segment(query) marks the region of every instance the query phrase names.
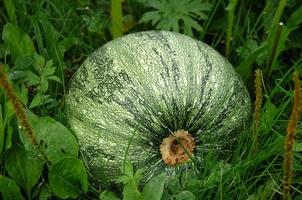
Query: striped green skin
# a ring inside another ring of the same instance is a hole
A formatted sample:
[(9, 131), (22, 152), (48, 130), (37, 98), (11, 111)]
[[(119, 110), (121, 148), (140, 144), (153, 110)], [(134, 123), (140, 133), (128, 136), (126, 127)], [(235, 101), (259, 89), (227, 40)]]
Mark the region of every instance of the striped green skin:
[(203, 155), (210, 151), (221, 157), (230, 152), (232, 144), (240, 130), (251, 114), (251, 105), (249, 96), (245, 87), (231, 65), (218, 53), (212, 48), (201, 42), (180, 34), (166, 31), (149, 31), (130, 34), (107, 43), (86, 59), (73, 78), (66, 99), (71, 126), (78, 138), (81, 150), (93, 178), (101, 183), (107, 183), (113, 180), (120, 172), (119, 167), (123, 161), (128, 143), (134, 133), (134, 137), (129, 150), (128, 158), (137, 168), (144, 168), (146, 180), (160, 172), (172, 174), (192, 167), (192, 162), (173, 167), (165, 165), (161, 158), (159, 147), (163, 139), (172, 132), (181, 129), (187, 130), (196, 139), (197, 147), (194, 152), (194, 157), (198, 162), (202, 162)]

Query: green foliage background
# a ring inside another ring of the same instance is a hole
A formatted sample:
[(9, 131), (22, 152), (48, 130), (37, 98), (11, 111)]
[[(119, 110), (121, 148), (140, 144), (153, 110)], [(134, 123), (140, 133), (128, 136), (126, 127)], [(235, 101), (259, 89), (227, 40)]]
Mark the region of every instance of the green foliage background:
[[(3, 90), (0, 90), (0, 189), (1, 197), (6, 200), (31, 199), (101, 199), (105, 200), (122, 198), (126, 200), (143, 199), (147, 200), (172, 199), (178, 200), (209, 199), (280, 199), (282, 194), (284, 139), (291, 110), (293, 97), (291, 77), (293, 72), (297, 71), (302, 75), (302, 2), (298, 0), (239, 1), (235, 0), (78, 0), (2, 0), (0, 4), (0, 31), (2, 35), (0, 42), (0, 60), (14, 90), (27, 111), (27, 116), (33, 127), (38, 142), (44, 149), (49, 161), (44, 161), (26, 137)], [(86, 57), (103, 44), (124, 34), (152, 29), (176, 31), (205, 42), (227, 57), (242, 77), (254, 101), (254, 69), (261, 69), (263, 73), (262, 81), (264, 88), (257, 142), (258, 149), (256, 153), (252, 150), (253, 139), (252, 128), (248, 127), (239, 135), (237, 145), (233, 155), (228, 161), (218, 161), (212, 154), (206, 157), (204, 166), (196, 172), (190, 171), (170, 177), (159, 174), (144, 186), (140, 185), (141, 171), (125, 161), (116, 188), (102, 188), (89, 183), (89, 173), (85, 168), (85, 162), (79, 158), (78, 145), (75, 137), (69, 129), (64, 104), (64, 97), (71, 77)], [(301, 120), (297, 126), (296, 142), (294, 146), (293, 170), (294, 174), (291, 192), (292, 199), (302, 199), (302, 136), (302, 125)]]

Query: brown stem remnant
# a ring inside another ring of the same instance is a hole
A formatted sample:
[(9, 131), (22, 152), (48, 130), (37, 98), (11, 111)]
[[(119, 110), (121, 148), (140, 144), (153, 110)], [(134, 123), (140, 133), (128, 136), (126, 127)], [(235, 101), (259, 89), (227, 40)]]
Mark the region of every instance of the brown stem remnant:
[(178, 130), (167, 137), (163, 139), (163, 141), (161, 145), (160, 146), (160, 153), (161, 151), (163, 161), (168, 165), (173, 166), (186, 162), (192, 155), (195, 147), (195, 143), (194, 139), (191, 134), (190, 135), (188, 131), (182, 130)]

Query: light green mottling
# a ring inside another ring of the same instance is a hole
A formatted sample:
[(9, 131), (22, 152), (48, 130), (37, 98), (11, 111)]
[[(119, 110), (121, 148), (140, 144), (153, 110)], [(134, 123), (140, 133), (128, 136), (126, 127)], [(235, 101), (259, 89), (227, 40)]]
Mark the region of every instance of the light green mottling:
[(164, 171), (170, 174), (191, 167), (191, 162), (175, 167), (166, 166), (161, 159), (159, 148), (163, 138), (167, 137), (171, 132), (181, 129), (187, 130), (196, 138), (197, 146), (193, 156), (202, 163), (202, 154), (212, 151), (220, 158), (231, 152), (231, 145), (250, 115), (251, 105), (247, 91), (231, 65), (215, 50), (203, 43), (177, 33), (162, 31), (158, 32), (150, 31), (131, 34), (111, 41), (92, 54), (82, 65), (71, 82), (66, 100), (68, 107), (70, 123), (79, 140), (79, 144), (90, 171), (96, 180), (103, 183), (111, 182), (119, 173), (119, 167), (124, 157), (126, 147), (134, 131), (136, 132), (128, 157), (135, 166), (146, 169), (146, 179), (157, 173)]

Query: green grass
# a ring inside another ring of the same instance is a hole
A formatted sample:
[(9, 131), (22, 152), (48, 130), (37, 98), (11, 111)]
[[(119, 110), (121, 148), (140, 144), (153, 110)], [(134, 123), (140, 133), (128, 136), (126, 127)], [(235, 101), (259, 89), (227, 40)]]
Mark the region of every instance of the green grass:
[[(51, 0), (5, 0), (0, 2), (0, 60), (3, 64), (3, 68), (19, 99), (24, 106), (30, 123), (37, 138), (44, 138), (44, 142), (40, 146), (52, 144), (61, 137), (66, 140), (65, 153), (46, 154), (50, 163), (38, 159), (30, 162), (36, 151), (30, 148), (31, 144), (26, 138), (13, 109), (4, 91), (0, 89), (0, 192), (3, 199), (54, 199), (67, 198), (90, 199), (114, 199), (124, 196), (124, 200), (135, 200), (143, 197), (151, 200), (152, 193), (163, 194), (162, 199), (188, 200), (193, 199), (279, 199), (283, 197), (284, 140), (293, 105), (293, 90), (292, 73), (297, 70), (302, 75), (302, 17), (302, 4), (299, 0), (285, 1), (232, 1), (222, 0), (194, 1), (189, 5), (187, 0), (179, 0), (186, 3), (175, 4), (171, 1), (158, 0), (98, 1), (83, 0), (73, 1)], [(157, 176), (144, 186), (139, 184), (141, 178), (139, 169), (133, 169), (130, 163), (124, 162), (119, 186), (115, 188), (99, 188), (86, 181), (90, 173), (84, 168), (85, 158), (79, 159), (78, 146), (69, 128), (64, 99), (69, 82), (75, 72), (87, 56), (102, 45), (116, 37), (129, 33), (153, 29), (165, 29), (178, 31), (205, 42), (227, 57), (244, 81), (250, 93), (251, 99), (255, 101), (254, 73), (256, 69), (262, 69), (263, 100), (260, 110), (260, 121), (257, 132), (257, 152), (253, 151), (253, 128), (248, 126), (238, 135), (237, 142), (231, 157), (224, 160), (217, 160), (214, 155), (205, 155), (203, 166), (196, 163), (197, 172), (191, 171), (170, 177)], [(296, 139), (293, 152), (293, 177), (291, 191), (291, 199), (302, 199), (302, 135), (302, 124), (300, 120), (297, 124)], [(60, 136), (45, 138), (50, 127), (58, 129)], [(180, 13), (177, 19), (167, 21), (169, 14)], [(64, 183), (60, 182), (61, 178), (66, 179), (69, 186), (62, 190)], [(159, 3), (166, 6), (162, 9), (156, 9)], [(29, 163), (36, 169), (36, 173), (30, 170)], [(54, 145), (52, 151), (57, 153), (58, 147)], [(187, 19), (182, 22), (181, 17)], [(155, 15), (156, 10), (161, 11)]]

